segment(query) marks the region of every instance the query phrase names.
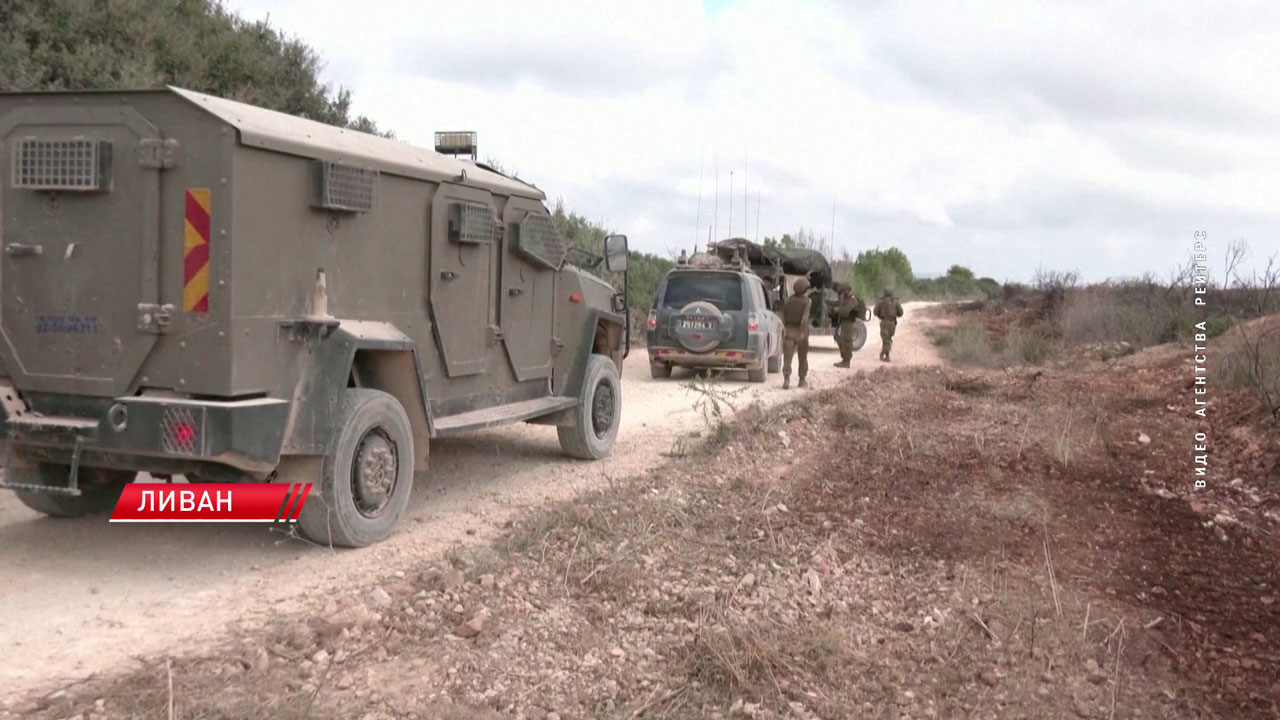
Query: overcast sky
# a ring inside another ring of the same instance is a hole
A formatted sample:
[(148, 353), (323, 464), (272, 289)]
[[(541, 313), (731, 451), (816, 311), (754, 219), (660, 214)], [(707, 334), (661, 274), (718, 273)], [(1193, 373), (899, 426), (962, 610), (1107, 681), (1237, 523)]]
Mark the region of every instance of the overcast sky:
[(407, 140), (430, 148), (436, 130), (476, 130), (481, 158), (490, 156), (588, 217), (630, 236), (633, 248), (663, 254), (706, 241), (714, 223), (717, 236), (776, 236), (804, 226), (825, 237), (833, 229), (836, 252), (897, 245), (923, 275), (960, 263), (998, 279), (1029, 279), (1038, 267), (1079, 270), (1088, 279), (1168, 271), (1185, 258), (1197, 229), (1207, 231), (1214, 265), (1231, 239), (1246, 239), (1256, 266), (1280, 249), (1280, 3), (1162, 1), (1030, 3), (956, 3), (693, 0), (504, 2), (403, 0), (229, 0), (228, 6), (250, 20), (266, 18), (316, 48), (327, 62), (324, 80), (353, 89), (355, 109)]

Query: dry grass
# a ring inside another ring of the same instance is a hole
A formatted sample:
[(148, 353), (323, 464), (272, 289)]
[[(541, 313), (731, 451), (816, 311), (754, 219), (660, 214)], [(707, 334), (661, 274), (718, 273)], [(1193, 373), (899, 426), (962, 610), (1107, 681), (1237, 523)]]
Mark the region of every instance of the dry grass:
[(830, 422), (831, 426), (838, 429), (868, 431), (873, 429), (874, 425), (863, 415), (848, 405), (841, 405), (831, 409), (830, 414)]
[[(1128, 479), (1158, 454), (1124, 465), (1125, 483), (1099, 484), (1102, 442), (1094, 442), (1093, 411), (1071, 393), (1086, 377), (1045, 377), (1043, 396), (1011, 400), (999, 372), (980, 375), (991, 391), (956, 397), (930, 368), (853, 376), (845, 387), (817, 392), (759, 417), (743, 416), (744, 428), (787, 428), (789, 449), (731, 426), (712, 453), (674, 462), (654, 473), (522, 515), (490, 549), (450, 553), (448, 565), (465, 568), (465, 587), (441, 589), (437, 559), (425, 559), (386, 587), (398, 599), (357, 635), (294, 642), (298, 622), (313, 622), (319, 636), (334, 616), (325, 610), (281, 619), (277, 632), (247, 633), (202, 658), (173, 662), (175, 703), (179, 717), (452, 717), (602, 717), (877, 717), (890, 707), (896, 716), (937, 717), (1208, 717), (1201, 702), (1249, 702), (1222, 692), (1234, 686), (1178, 665), (1195, 658), (1162, 632), (1175, 622), (1134, 598), (1155, 583), (1131, 579), (1161, 565), (1169, 538), (1151, 536), (1155, 522), (1184, 522), (1185, 510), (1156, 515)], [(167, 697), (165, 662), (152, 660), (137, 672), (98, 681), (38, 717), (69, 718), (105, 696), (110, 717), (164, 717)], [(452, 637), (451, 630), (483, 606), (498, 618), (472, 641)], [(318, 643), (346, 660), (298, 677)], [(1052, 446), (1065, 435), (1074, 449), (1069, 468), (1052, 460)], [(1171, 537), (1201, 532), (1201, 518), (1191, 516)], [(268, 670), (249, 669), (258, 650), (273, 654)], [(1219, 664), (1237, 682), (1262, 676)], [(1247, 632), (1269, 633), (1267, 608)], [(839, 417), (848, 431), (832, 439), (830, 422)], [(336, 593), (361, 600), (369, 588)], [(1026, 422), (1040, 422), (1028, 443)], [(367, 684), (380, 696), (355, 695)]]
[(1268, 413), (1275, 414), (1280, 407), (1280, 317), (1272, 317), (1240, 325), (1227, 332), (1219, 349), (1214, 355), (1212, 380), (1216, 386), (1234, 389), (1246, 389), (1255, 394), (1261, 405)]

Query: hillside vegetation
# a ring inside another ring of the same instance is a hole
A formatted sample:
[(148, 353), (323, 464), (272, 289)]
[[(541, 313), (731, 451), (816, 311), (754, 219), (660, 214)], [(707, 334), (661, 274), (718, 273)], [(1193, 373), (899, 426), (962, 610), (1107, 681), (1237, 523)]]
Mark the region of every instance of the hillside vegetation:
[(364, 116), (351, 117), (351, 90), (340, 87), (335, 90), (318, 79), (323, 66), (316, 50), (262, 21), (245, 21), (216, 0), (24, 0), (20, 2), (0, 2), (0, 91), (147, 88), (173, 85), (233, 99), (332, 124), (377, 133), (376, 123)]

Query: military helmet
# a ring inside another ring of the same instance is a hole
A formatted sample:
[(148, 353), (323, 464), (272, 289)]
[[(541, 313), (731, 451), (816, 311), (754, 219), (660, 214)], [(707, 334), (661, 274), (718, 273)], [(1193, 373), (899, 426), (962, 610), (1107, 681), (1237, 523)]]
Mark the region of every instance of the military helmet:
[(891, 288), (884, 288), (883, 292), (883, 296), (886, 297), (892, 296), (893, 292)]
[(807, 279), (803, 277), (797, 279), (793, 285), (793, 290), (795, 295), (801, 295), (807, 292), (809, 288), (809, 283)]

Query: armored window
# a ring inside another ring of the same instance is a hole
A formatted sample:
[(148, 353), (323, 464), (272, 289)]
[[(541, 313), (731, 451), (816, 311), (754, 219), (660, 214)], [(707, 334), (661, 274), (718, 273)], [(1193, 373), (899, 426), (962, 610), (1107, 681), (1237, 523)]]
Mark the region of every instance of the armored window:
[(378, 171), (348, 166), (332, 162), (319, 161), (318, 166), (319, 183), (317, 204), (325, 209), (356, 212), (370, 212), (375, 206)]
[(548, 215), (530, 213), (521, 222), (514, 225), (515, 250), (528, 259), (551, 269), (559, 269), (563, 263), (568, 249)]
[(456, 202), (449, 205), (448, 233), (450, 240), (460, 243), (475, 244), (492, 242), (495, 228), (493, 211), (487, 204), (468, 202)]
[(12, 160), (12, 183), (14, 187), (33, 190), (102, 191), (110, 189), (111, 145), (108, 141), (77, 137), (73, 138), (20, 138), (14, 141)]

